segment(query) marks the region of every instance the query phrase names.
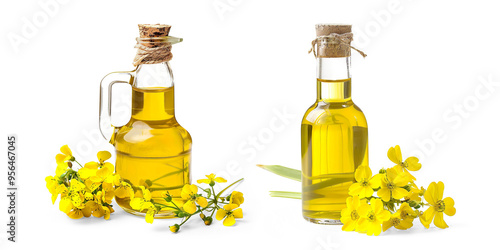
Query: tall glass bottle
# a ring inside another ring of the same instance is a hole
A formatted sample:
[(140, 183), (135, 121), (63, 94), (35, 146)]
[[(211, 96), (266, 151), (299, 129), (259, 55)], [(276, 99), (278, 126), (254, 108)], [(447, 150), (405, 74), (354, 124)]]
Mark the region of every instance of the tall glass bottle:
[[(159, 51), (148, 50), (148, 48), (167, 47), (182, 40), (167, 36), (170, 26), (154, 25), (140, 26), (142, 38), (138, 38), (138, 45), (143, 46), (146, 55), (141, 59), (143, 63), (138, 64), (135, 70), (128, 72), (118, 72), (110, 74), (103, 79), (101, 87), (101, 130), (103, 134), (116, 149), (116, 173), (134, 188), (134, 198), (143, 196), (141, 186), (150, 190), (152, 199), (158, 203), (165, 203), (162, 194), (168, 191), (173, 197), (180, 197), (181, 188), (186, 184), (190, 183), (190, 167), (192, 139), (187, 130), (180, 126), (175, 117), (174, 106), (174, 82), (171, 68), (168, 61), (155, 62), (155, 60), (162, 61), (161, 55), (157, 59)], [(111, 126), (110, 128), (102, 125), (109, 122), (110, 116), (107, 112), (111, 97), (109, 92), (111, 86), (117, 82), (130, 84), (132, 88), (132, 105), (131, 118), (124, 126), (118, 127)], [(145, 211), (140, 211), (131, 207), (130, 203), (131, 197), (116, 197), (117, 204), (127, 212), (138, 215), (144, 215)], [(173, 214), (167, 209), (163, 209), (155, 217), (169, 217)], [(116, 78), (122, 75), (129, 80), (121, 81), (109, 81), (108, 78)], [(142, 36), (145, 31), (151, 30), (152, 37)], [(167, 57), (172, 55), (164, 51)]]
[[(348, 195), (348, 189), (354, 180), (354, 172), (359, 165), (368, 165), (368, 143), (367, 122), (363, 113), (353, 102), (351, 96), (350, 49), (344, 42), (352, 40), (351, 25), (316, 25), (318, 38), (315, 50), (317, 54), (317, 100), (306, 112), (303, 118), (301, 129), (302, 175), (302, 189), (303, 215), (306, 220), (321, 224), (341, 224), (340, 219), (341, 210), (346, 206), (346, 199)], [(339, 35), (343, 35), (349, 39), (339, 42)]]

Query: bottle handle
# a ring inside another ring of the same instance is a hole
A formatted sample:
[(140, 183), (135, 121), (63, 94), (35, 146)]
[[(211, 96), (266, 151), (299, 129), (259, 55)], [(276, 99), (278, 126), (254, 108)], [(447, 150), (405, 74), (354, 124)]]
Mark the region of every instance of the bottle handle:
[(99, 115), (99, 128), (102, 135), (107, 141), (113, 144), (114, 132), (116, 127), (111, 123), (112, 86), (116, 83), (121, 83), (132, 84), (131, 81), (133, 78), (132, 71), (121, 71), (117, 72), (113, 72), (108, 74), (101, 80), (100, 87)]

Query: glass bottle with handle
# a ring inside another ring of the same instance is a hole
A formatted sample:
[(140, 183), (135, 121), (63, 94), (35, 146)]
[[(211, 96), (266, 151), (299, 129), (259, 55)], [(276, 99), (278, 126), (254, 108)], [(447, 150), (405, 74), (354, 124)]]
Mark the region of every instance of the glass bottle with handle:
[[(119, 206), (129, 213), (144, 216), (146, 211), (131, 205), (130, 201), (135, 197), (153, 200), (158, 203), (165, 203), (163, 194), (167, 192), (174, 197), (180, 197), (180, 193), (183, 186), (190, 183), (190, 172), (192, 140), (190, 134), (176, 121), (174, 109), (174, 82), (171, 68), (168, 61), (172, 58), (171, 45), (182, 41), (182, 39), (168, 36), (170, 25), (139, 25), (140, 36), (137, 40), (138, 53), (134, 61), (136, 68), (132, 71), (121, 71), (108, 74), (101, 80), (100, 101), (100, 128), (102, 135), (116, 148), (116, 172), (133, 190), (133, 194), (117, 196), (116, 200)], [(111, 125), (112, 86), (117, 83), (130, 84), (132, 89), (132, 108), (130, 120), (123, 126), (118, 127)], [(154, 217), (172, 217), (173, 215), (168, 208), (164, 208)], [(149, 190), (151, 197), (144, 195), (143, 188)]]

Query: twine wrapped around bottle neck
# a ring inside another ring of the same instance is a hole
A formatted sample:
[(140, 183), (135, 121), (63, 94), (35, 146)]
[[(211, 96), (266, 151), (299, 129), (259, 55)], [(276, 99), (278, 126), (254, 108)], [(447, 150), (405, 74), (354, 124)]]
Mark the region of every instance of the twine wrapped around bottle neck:
[[(318, 37), (312, 41), (312, 47), (308, 53), (314, 52), (313, 53), (315, 57), (345, 57), (350, 56), (350, 49), (353, 49), (359, 53), (364, 57), (368, 56), (364, 52), (350, 45), (350, 44), (353, 39), (353, 33), (345, 33), (341, 34), (335, 33), (331, 33), (331, 34)], [(318, 46), (318, 51), (316, 50), (316, 46)]]
[(139, 37), (135, 46), (137, 49), (136, 55), (133, 61), (133, 65), (137, 66), (140, 64), (155, 64), (170, 61), (173, 56), (171, 52), (172, 47), (172, 43), (163, 42), (159, 41), (155, 43), (154, 38), (150, 38), (147, 40), (154, 40), (152, 41), (147, 41), (145, 45)]

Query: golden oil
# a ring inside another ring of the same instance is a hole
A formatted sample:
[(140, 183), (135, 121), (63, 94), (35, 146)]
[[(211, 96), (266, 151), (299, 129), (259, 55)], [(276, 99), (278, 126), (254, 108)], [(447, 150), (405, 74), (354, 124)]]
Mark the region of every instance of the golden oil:
[[(368, 166), (368, 138), (367, 122), (363, 113), (351, 100), (351, 78), (339, 80), (333, 80), (317, 79), (317, 100), (307, 111), (304, 116), (301, 127), (302, 177), (302, 191), (303, 215), (306, 220), (316, 223), (325, 224), (340, 224), (341, 211), (346, 205), (346, 199), (348, 195), (348, 189), (354, 180), (354, 173), (357, 167), (364, 164)], [(348, 180), (339, 184), (334, 184), (338, 179)]]
[[(161, 194), (167, 191), (174, 197), (180, 197), (180, 191), (183, 185), (190, 183), (190, 164), (192, 139), (189, 133), (176, 122), (174, 111), (174, 87), (166, 87), (132, 88), (132, 115), (130, 121), (125, 125), (116, 129), (112, 142), (115, 146), (117, 154), (116, 165), (116, 172), (125, 180), (135, 186), (144, 186), (150, 189), (154, 202), (165, 203)], [(130, 198), (122, 199), (117, 197), (116, 201), (124, 210), (130, 213), (142, 215), (144, 211), (136, 211), (130, 208)], [(172, 213), (165, 208), (155, 217), (171, 217)], [(141, 196), (141, 190), (135, 193)]]

